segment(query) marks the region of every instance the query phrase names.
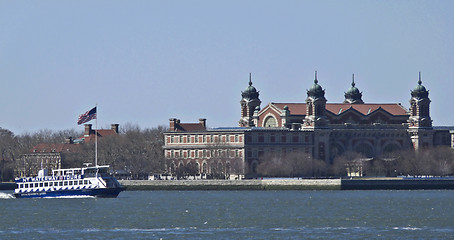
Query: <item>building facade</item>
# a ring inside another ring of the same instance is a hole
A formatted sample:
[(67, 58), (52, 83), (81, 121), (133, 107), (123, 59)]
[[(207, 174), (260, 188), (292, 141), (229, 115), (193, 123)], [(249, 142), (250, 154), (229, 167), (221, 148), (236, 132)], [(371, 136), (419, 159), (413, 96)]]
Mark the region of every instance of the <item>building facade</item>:
[(411, 92), (409, 110), (399, 103), (365, 103), (353, 77), (351, 86), (344, 94), (345, 100), (341, 103), (328, 103), (325, 97), (325, 89), (320, 85), (315, 72), (314, 84), (306, 91), (307, 97), (303, 103), (278, 103), (272, 102), (261, 108), (259, 96), (259, 92), (253, 85), (250, 77), (248, 86), (241, 94), (239, 127), (225, 128), (206, 128), (206, 119), (200, 119), (198, 123), (182, 123), (177, 119), (170, 119), (170, 129), (165, 134), (165, 156), (168, 161), (168, 172), (172, 173), (179, 166), (195, 164), (197, 171), (202, 174), (212, 174), (220, 168), (227, 177), (234, 173), (238, 175), (254, 173), (256, 167), (264, 157), (277, 154), (281, 156), (294, 152), (302, 152), (314, 158), (330, 163), (337, 157), (347, 152), (357, 152), (368, 158), (385, 158), (394, 151), (412, 149), (417, 150), (437, 146), (451, 146), (454, 135), (451, 127), (433, 127), (430, 115), (430, 104), (429, 91), (422, 85), (421, 74), (415, 88)]

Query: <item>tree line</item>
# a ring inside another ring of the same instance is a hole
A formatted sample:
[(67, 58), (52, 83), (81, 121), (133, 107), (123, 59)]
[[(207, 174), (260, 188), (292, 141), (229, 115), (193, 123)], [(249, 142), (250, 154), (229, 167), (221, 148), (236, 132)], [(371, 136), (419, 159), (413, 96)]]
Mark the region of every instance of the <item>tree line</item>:
[[(164, 170), (165, 164), (162, 148), (164, 144), (163, 139), (163, 133), (168, 128), (161, 126), (149, 129), (142, 129), (135, 125), (127, 124), (120, 129), (120, 133), (117, 135), (98, 138), (98, 165), (110, 165), (112, 169), (136, 179), (146, 178), (150, 172), (159, 172)], [(0, 159), (0, 181), (10, 181), (14, 179), (17, 166), (24, 154), (31, 153), (31, 149), (38, 144), (59, 144), (64, 142), (67, 137), (78, 137), (83, 135), (83, 131), (69, 130), (51, 131), (53, 130), (43, 130), (33, 133), (25, 133), (21, 135), (16, 135), (9, 130), (0, 128), (0, 151), (2, 155)], [(67, 152), (61, 152), (61, 164), (63, 168), (81, 167), (85, 163), (94, 163), (95, 155), (95, 142), (87, 142), (80, 145), (77, 151)]]
[(256, 168), (257, 175), (264, 177), (302, 177), (306, 178), (317, 177), (332, 177), (359, 176), (385, 176), (389, 177), (396, 176), (454, 176), (454, 152), (452, 148), (445, 146), (416, 150), (401, 150), (388, 153), (379, 158), (368, 158), (360, 153), (354, 152), (347, 152), (333, 159), (332, 163), (326, 163), (325, 161), (314, 159), (308, 154), (301, 152), (290, 153), (285, 156), (265, 155), (260, 161)]
[[(448, 147), (435, 147), (417, 151), (409, 150), (395, 151), (378, 158), (370, 159), (359, 153), (353, 152), (347, 152), (333, 159), (331, 163), (312, 158), (309, 154), (302, 152), (295, 152), (284, 155), (271, 154), (262, 156), (257, 166), (253, 169), (246, 170), (246, 172), (255, 172), (257, 176), (268, 177), (343, 177), (354, 174), (365, 176), (397, 176), (401, 175), (418, 176), (454, 176), (454, 150)], [(223, 146), (215, 143), (212, 147), (213, 155), (206, 166), (201, 162), (187, 162), (183, 164), (179, 159), (165, 159), (162, 148), (164, 144), (163, 133), (168, 129), (163, 126), (148, 129), (142, 129), (136, 125), (126, 124), (120, 130), (118, 135), (102, 137), (98, 139), (98, 164), (110, 165), (112, 170), (117, 170), (116, 174), (137, 179), (146, 179), (150, 173), (164, 173), (175, 174), (179, 178), (185, 178), (192, 175), (207, 174), (207, 178), (228, 178), (232, 175), (244, 174), (243, 170), (244, 166), (242, 160), (226, 156), (221, 150)], [(54, 144), (63, 143), (68, 136), (82, 136), (84, 131), (68, 130), (55, 131), (49, 130), (43, 130), (33, 133), (26, 133), (19, 136), (8, 130), (0, 128), (0, 181), (9, 181), (15, 179), (15, 170), (23, 155), (30, 152), (33, 147), (39, 144)], [(95, 154), (95, 142), (81, 143), (78, 151), (61, 153), (61, 163), (63, 168), (79, 167), (86, 163), (93, 163)]]

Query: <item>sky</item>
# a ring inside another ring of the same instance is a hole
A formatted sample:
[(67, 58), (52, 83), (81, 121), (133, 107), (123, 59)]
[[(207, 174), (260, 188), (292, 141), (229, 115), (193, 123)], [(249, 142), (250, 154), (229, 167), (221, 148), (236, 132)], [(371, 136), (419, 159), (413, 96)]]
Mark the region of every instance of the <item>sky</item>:
[(430, 92), (432, 120), (435, 126), (453, 126), (454, 58), (454, 1), (414, 1), (294, 1), (240, 0), (218, 1), (205, 0), (119, 1), (12, 1), (0, 0), (0, 127), (18, 134), (31, 133), (44, 129), (57, 130), (71, 129), (82, 130), (83, 126), (76, 125), (78, 116), (98, 105), (98, 128), (108, 128), (111, 123), (139, 125), (142, 129), (169, 125), (169, 118), (177, 118), (184, 122), (198, 122), (198, 118), (206, 118), (208, 127), (237, 127), (240, 116), (241, 92), (248, 86), (250, 72), (253, 84), (260, 92), (262, 108), (271, 102), (304, 102), (317, 70), (319, 83), (326, 91), (325, 96), (330, 104), (344, 101), (344, 93), (351, 87), (352, 73), (366, 103), (402, 103), (408, 110), (411, 90), (415, 88), (421, 71), (423, 84)]

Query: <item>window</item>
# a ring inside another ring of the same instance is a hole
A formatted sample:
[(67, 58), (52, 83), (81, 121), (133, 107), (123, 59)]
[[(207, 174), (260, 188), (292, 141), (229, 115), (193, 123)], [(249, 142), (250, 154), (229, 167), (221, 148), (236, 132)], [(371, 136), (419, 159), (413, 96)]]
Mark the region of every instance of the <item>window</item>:
[(45, 182), (44, 185), (44, 187), (48, 187), (49, 183), (47, 182)]
[(238, 135), (235, 135), (235, 142), (239, 142), (239, 138)]
[(292, 137), (292, 142), (295, 143), (299, 142), (299, 136), (296, 134), (295, 133)]
[(179, 143), (182, 143), (183, 141), (183, 136), (179, 136)]
[(273, 133), (270, 137), (270, 142), (274, 143), (275, 141), (275, 136)]
[(259, 134), (258, 138), (258, 142), (263, 143), (264, 142), (264, 138), (263, 134)]
[(43, 187), (43, 183), (42, 182), (38, 184), (40, 185), (38, 186)]
[(276, 118), (273, 117), (273, 116), (269, 116), (265, 119), (264, 123), (264, 127), (278, 127), (277, 121)]
[(195, 135), (197, 136), (194, 136), (195, 143), (196, 143), (200, 142), (197, 140), (199, 140), (199, 136)]
[(281, 141), (282, 143), (286, 143), (287, 139), (285, 134), (284, 133), (281, 137)]

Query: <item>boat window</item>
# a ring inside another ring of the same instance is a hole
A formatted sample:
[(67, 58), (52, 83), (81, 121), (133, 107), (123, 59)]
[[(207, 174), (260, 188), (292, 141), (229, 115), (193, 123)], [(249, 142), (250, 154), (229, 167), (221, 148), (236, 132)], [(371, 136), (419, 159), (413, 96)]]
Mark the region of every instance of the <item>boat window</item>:
[(43, 183), (42, 182), (38, 184), (40, 185), (38, 186), (43, 187)]
[(88, 180), (84, 180), (84, 185), (87, 185), (88, 184)]
[(23, 188), (23, 184), (18, 184), (19, 186), (19, 188)]
[(73, 181), (69, 181), (69, 184), (70, 186), (73, 185)]
[(48, 182), (45, 182), (44, 185), (44, 187), (48, 187)]
[(68, 181), (64, 181), (64, 186), (67, 186), (68, 185)]
[(25, 184), (25, 188), (28, 188), (28, 184)]
[(53, 182), (49, 182), (49, 185), (50, 187), (53, 186)]
[(61, 180), (59, 183), (59, 186), (63, 186), (63, 182)]
[(38, 183), (34, 183), (34, 187), (37, 188), (38, 187)]
[(81, 180), (79, 180), (79, 185), (82, 185), (83, 183), (83, 181)]

